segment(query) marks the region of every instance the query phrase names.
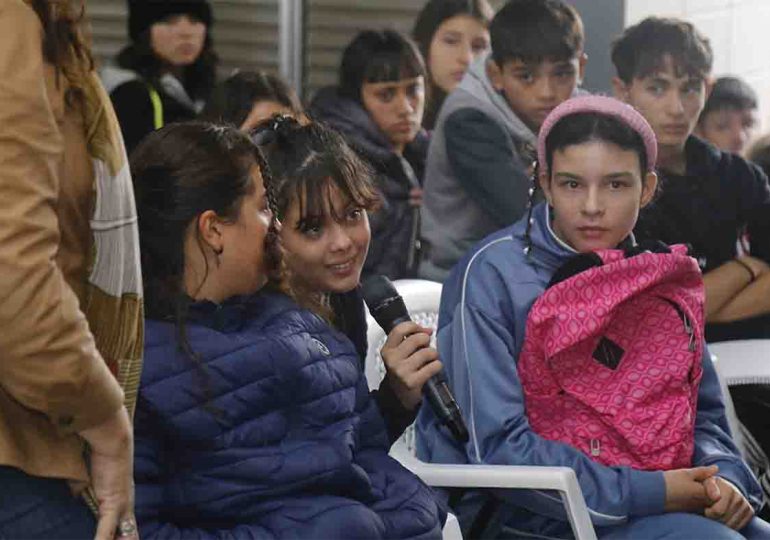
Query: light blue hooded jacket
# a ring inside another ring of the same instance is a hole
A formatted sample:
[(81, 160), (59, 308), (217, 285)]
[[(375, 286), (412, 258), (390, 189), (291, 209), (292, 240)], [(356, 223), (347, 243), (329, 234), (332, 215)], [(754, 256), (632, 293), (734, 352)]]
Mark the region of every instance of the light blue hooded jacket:
[[(632, 518), (663, 513), (665, 498), (664, 473), (603, 466), (569, 445), (544, 439), (530, 429), (516, 363), (523, 341), (527, 314), (535, 300), (544, 290), (554, 271), (576, 252), (555, 236), (550, 227), (549, 209), (543, 203), (534, 208), (530, 254), (525, 253), (526, 218), (488, 237), (468, 253), (453, 269), (443, 288), (437, 334), (439, 353), (453, 393), (462, 411), (470, 433), (470, 441), (462, 447), (437, 421), (430, 407), (422, 407), (416, 422), (418, 458), (427, 462), (544, 466), (566, 466), (575, 470), (595, 527), (620, 525)], [(693, 466), (718, 465), (719, 475), (737, 487), (756, 509), (761, 503), (761, 490), (753, 474), (742, 460), (729, 432), (720, 387), (709, 352), (704, 349), (703, 374), (698, 396)], [(530, 490), (501, 490), (496, 492), (504, 501), (508, 529), (558, 535), (569, 529), (559, 494)]]

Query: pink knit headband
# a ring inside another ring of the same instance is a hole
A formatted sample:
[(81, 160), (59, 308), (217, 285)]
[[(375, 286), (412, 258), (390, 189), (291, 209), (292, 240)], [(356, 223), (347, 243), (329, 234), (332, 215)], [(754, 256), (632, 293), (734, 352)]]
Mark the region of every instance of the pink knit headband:
[(571, 98), (554, 108), (546, 118), (540, 129), (537, 142), (537, 152), (539, 165), (543, 170), (546, 166), (546, 156), (545, 141), (552, 128), (563, 118), (578, 113), (596, 113), (611, 116), (623, 122), (639, 134), (643, 141), (646, 151), (648, 172), (653, 171), (656, 163), (657, 155), (657, 144), (655, 134), (645, 118), (632, 107), (616, 99), (604, 96), (590, 95)]

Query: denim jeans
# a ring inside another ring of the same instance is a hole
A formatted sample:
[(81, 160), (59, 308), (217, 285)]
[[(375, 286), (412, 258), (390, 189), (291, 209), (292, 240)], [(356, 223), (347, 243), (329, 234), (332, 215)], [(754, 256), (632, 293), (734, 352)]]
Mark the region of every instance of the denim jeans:
[(93, 539), (96, 529), (96, 520), (93, 514), (82, 499), (72, 495), (67, 482), (63, 480), (31, 476), (15, 468), (0, 465), (0, 540), (40, 539)]

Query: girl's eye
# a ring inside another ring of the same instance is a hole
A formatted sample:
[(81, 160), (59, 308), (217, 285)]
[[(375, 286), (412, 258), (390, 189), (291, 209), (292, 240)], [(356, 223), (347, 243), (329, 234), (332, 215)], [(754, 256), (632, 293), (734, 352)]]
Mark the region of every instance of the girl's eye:
[(363, 210), (360, 208), (356, 208), (349, 211), (347, 217), (348, 220), (353, 222), (358, 221), (363, 217)]
[(395, 90), (391, 89), (385, 89), (380, 91), (376, 93), (377, 98), (386, 103), (392, 100), (395, 94)]
[(306, 223), (308, 222), (298, 224), (297, 229), (303, 235), (312, 238), (316, 238), (320, 236), (323, 231), (321, 223)]
[(567, 70), (561, 70), (557, 72), (556, 73), (556, 77), (562, 79), (568, 78), (572, 78), (575, 74), (574, 70), (569, 69)]
[(534, 82), (534, 77), (532, 73), (526, 72), (522, 72), (517, 75), (517, 78), (524, 83), (527, 84)]
[(699, 93), (701, 88), (701, 84), (699, 83), (694, 83), (687, 85), (685, 88), (685, 93), (688, 94), (694, 94)]
[(471, 45), (474, 55), (478, 54), (485, 51), (488, 47), (488, 43), (484, 40), (474, 40)]
[(663, 94), (664, 93), (664, 89), (662, 85), (650, 85), (647, 89), (649, 92), (657, 96), (659, 96)]
[(624, 186), (623, 182), (619, 181), (611, 181), (610, 184), (611, 188), (614, 189), (619, 189), (623, 187)]
[(459, 37), (451, 35), (446, 35), (448, 36), (444, 36), (442, 41), (446, 44), (452, 46), (458, 45), (461, 41)]
[(412, 85), (410, 85), (407, 89), (407, 93), (409, 97), (414, 97), (422, 94), (423, 92), (423, 88), (421, 84), (417, 83), (416, 83)]

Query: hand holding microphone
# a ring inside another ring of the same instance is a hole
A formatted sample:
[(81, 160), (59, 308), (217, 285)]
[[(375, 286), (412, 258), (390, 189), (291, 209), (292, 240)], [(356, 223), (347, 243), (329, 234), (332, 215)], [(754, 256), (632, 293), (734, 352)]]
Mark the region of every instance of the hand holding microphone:
[(397, 324), (390, 332), (381, 350), (381, 355), (387, 370), (386, 379), (401, 403), (409, 410), (413, 410), (422, 400), (422, 388), (427, 381), (441, 371), (442, 367), (438, 359), (438, 352), (430, 346), (432, 330), (421, 326), (414, 322), (408, 321)]
[[(372, 276), (363, 283), (362, 290), (364, 300), (372, 315), (388, 336), (383, 352), (383, 357), (395, 348), (401, 347), (400, 355), (405, 358), (402, 371), (413, 375), (412, 380), (422, 379), (426, 374), (426, 370), (414, 369), (426, 362), (431, 362), (436, 350), (429, 347), (430, 337), (420, 326), (412, 322), (402, 299), (391, 282), (385, 276)], [(439, 420), (448, 427), (457, 440), (464, 443), (470, 439), (458, 405), (451, 394), (446, 381), (441, 373), (436, 373), (425, 382), (422, 391)]]

